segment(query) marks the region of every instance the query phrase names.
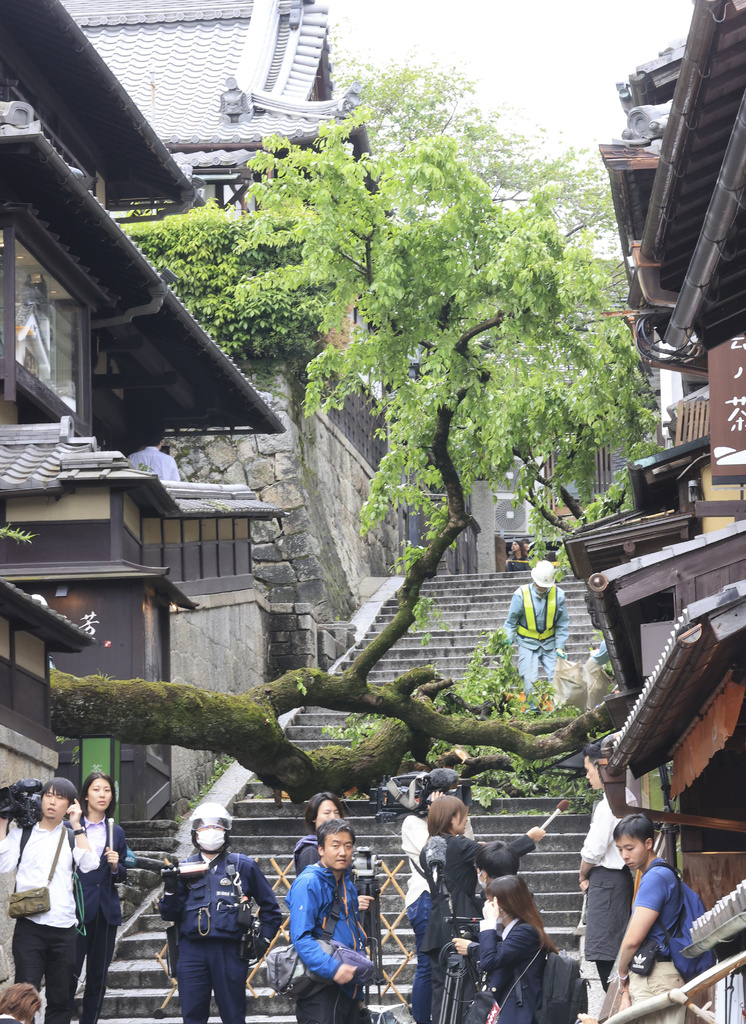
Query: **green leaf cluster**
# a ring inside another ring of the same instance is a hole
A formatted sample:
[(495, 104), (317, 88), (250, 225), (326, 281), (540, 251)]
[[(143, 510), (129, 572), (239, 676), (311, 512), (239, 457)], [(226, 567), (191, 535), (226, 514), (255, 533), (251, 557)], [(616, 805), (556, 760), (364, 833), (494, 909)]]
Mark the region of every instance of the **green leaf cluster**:
[(274, 287), (246, 290), (245, 281), (264, 276), (299, 259), (299, 245), (284, 232), (268, 233), (259, 244), (247, 244), (250, 218), (231, 210), (224, 210), (213, 201), (180, 217), (171, 217), (159, 222), (127, 225), (128, 232), (160, 272), (167, 268), (179, 277), (174, 289), (190, 311), (226, 352), (239, 359), (275, 359), (284, 361), (300, 375), (320, 348), (319, 325), (325, 298), (319, 288), (311, 287), (297, 291), (278, 279)]

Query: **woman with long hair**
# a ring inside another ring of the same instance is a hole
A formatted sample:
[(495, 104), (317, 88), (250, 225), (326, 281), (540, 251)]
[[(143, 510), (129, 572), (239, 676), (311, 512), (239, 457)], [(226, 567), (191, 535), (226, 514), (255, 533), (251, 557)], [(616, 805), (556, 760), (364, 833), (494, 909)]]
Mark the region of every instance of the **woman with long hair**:
[(293, 856), (296, 878), (307, 866), (319, 862), (318, 841), (316, 833), (318, 828), (323, 822), (332, 818), (346, 818), (346, 812), (341, 799), (334, 793), (327, 791), (323, 791), (310, 798), (304, 810), (304, 820), (309, 830), (309, 834), (301, 838), (296, 845)]
[(84, 812), (81, 821), (93, 850), (100, 862), (96, 870), (80, 875), (83, 896), (85, 935), (78, 934), (75, 971), (71, 986), (71, 1002), (73, 1000), (84, 962), (86, 962), (86, 979), (81, 1012), (79, 1018), (80, 1024), (96, 1024), (100, 1014), (106, 987), (106, 976), (113, 955), (117, 929), (122, 922), (121, 906), (116, 884), (125, 880), (127, 847), (123, 828), (113, 823), (112, 817), (116, 807), (115, 787), (111, 776), (101, 771), (94, 771), (87, 776), (81, 790), (80, 801)]
[(514, 874), (491, 880), (486, 886), (483, 916), (479, 937), (479, 956), (480, 968), (486, 975), (487, 983), (501, 1009), (500, 1016), (501, 1024), (534, 1024), (537, 1009), (541, 1006), (543, 976), (547, 952), (557, 952), (557, 948), (547, 934), (533, 898), (523, 878)]
[(18, 983), (7, 988), (0, 996), (0, 1022), (20, 1022), (20, 1024), (33, 1024), (36, 1013), (40, 1010), (42, 1003), (41, 997), (35, 987), (28, 983)]

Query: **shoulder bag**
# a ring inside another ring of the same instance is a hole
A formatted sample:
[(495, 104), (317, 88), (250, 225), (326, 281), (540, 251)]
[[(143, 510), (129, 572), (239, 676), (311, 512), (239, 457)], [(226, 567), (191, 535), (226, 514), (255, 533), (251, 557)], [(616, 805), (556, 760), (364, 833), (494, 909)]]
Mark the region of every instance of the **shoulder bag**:
[[(284, 947), (274, 948), (267, 953), (264, 961), (265, 973), (268, 987), (280, 994), (288, 995), (295, 999), (306, 997), (318, 990), (321, 986), (332, 984), (331, 980), (321, 977), (308, 969), (301, 959), (294, 945)], [(341, 910), (341, 887), (344, 882), (344, 876), (337, 885), (333, 902), (326, 919), (321, 938), (316, 940), (327, 955), (334, 955), (335, 949), (331, 941)]]
[[(49, 887), (54, 875), (65, 838), (66, 830), (63, 825), (58, 845), (46, 886), (10, 893), (8, 913), (10, 918), (17, 918), (41, 914), (50, 910), (50, 902)], [(19, 864), (21, 858), (19, 854)]]

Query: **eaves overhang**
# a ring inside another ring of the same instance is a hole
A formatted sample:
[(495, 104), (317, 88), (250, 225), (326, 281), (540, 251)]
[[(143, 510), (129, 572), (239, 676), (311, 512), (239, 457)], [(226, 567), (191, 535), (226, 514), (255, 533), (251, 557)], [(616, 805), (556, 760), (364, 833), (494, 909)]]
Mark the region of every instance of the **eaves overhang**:
[(113, 310), (105, 310), (104, 321), (113, 314), (150, 306), (156, 291), (164, 297), (162, 303), (149, 314), (138, 316), (134, 324), (197, 393), (212, 392), (214, 413), (196, 409), (180, 415), (182, 427), (207, 431), (214, 426), (226, 431), (246, 429), (253, 433), (281, 433), (285, 428), (278, 416), (267, 405), (233, 361), (202, 328), (132, 240), (122, 230), (45, 137), (37, 122), (28, 129), (0, 128), (0, 196), (17, 202), (32, 202), (36, 214), (72, 251), (100, 287), (108, 292)]
[(16, 61), (25, 66), (33, 64), (35, 76), (46, 80), (59, 102), (58, 112), (64, 138), (65, 112), (73, 112), (105, 164), (95, 169), (104, 176), (113, 191), (116, 209), (144, 205), (185, 209), (195, 201), (196, 188), (185, 175), (118, 79), (59, 0), (4, 0), (0, 6), (0, 52), (10, 68)]
[(629, 767), (637, 777), (670, 760), (677, 745), (728, 674), (739, 683), (746, 679), (746, 579), (731, 584), (716, 594), (689, 605), (676, 624), (658, 662), (615, 741), (608, 763), (609, 774), (618, 775)]

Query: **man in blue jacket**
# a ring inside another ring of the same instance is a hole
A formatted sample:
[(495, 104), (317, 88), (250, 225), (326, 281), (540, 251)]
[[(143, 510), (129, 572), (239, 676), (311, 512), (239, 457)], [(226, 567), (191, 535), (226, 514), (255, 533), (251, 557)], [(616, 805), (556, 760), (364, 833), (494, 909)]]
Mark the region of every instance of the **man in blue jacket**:
[(291, 941), (304, 964), (328, 984), (321, 984), (318, 991), (297, 1000), (296, 1013), (298, 1024), (358, 1024), (362, 1019), (362, 990), (354, 982), (355, 966), (342, 964), (323, 951), (318, 942), (339, 888), (339, 916), (332, 938), (350, 948), (362, 951), (365, 945), (365, 935), (358, 919), (358, 909), (367, 910), (373, 901), (371, 896), (358, 896), (352, 880), (350, 869), (355, 839), (354, 829), (344, 818), (326, 820), (318, 829), (320, 862), (308, 867), (294, 881), (286, 899), (289, 916)]
[(245, 1024), (248, 962), (239, 955), (241, 941), (249, 922), (241, 920), (240, 906), (253, 897), (259, 908), (261, 955), (265, 951), (281, 924), (281, 913), (271, 888), (255, 861), (247, 856), (227, 852), (232, 818), (220, 804), (204, 803), (191, 816), (192, 839), (199, 852), (182, 862), (179, 871), (165, 877), (165, 892), (158, 905), (163, 920), (178, 922), (179, 934), (177, 977), (180, 1002), (184, 1024), (206, 1024), (210, 1015), (210, 995), (214, 992), (222, 1024)]

